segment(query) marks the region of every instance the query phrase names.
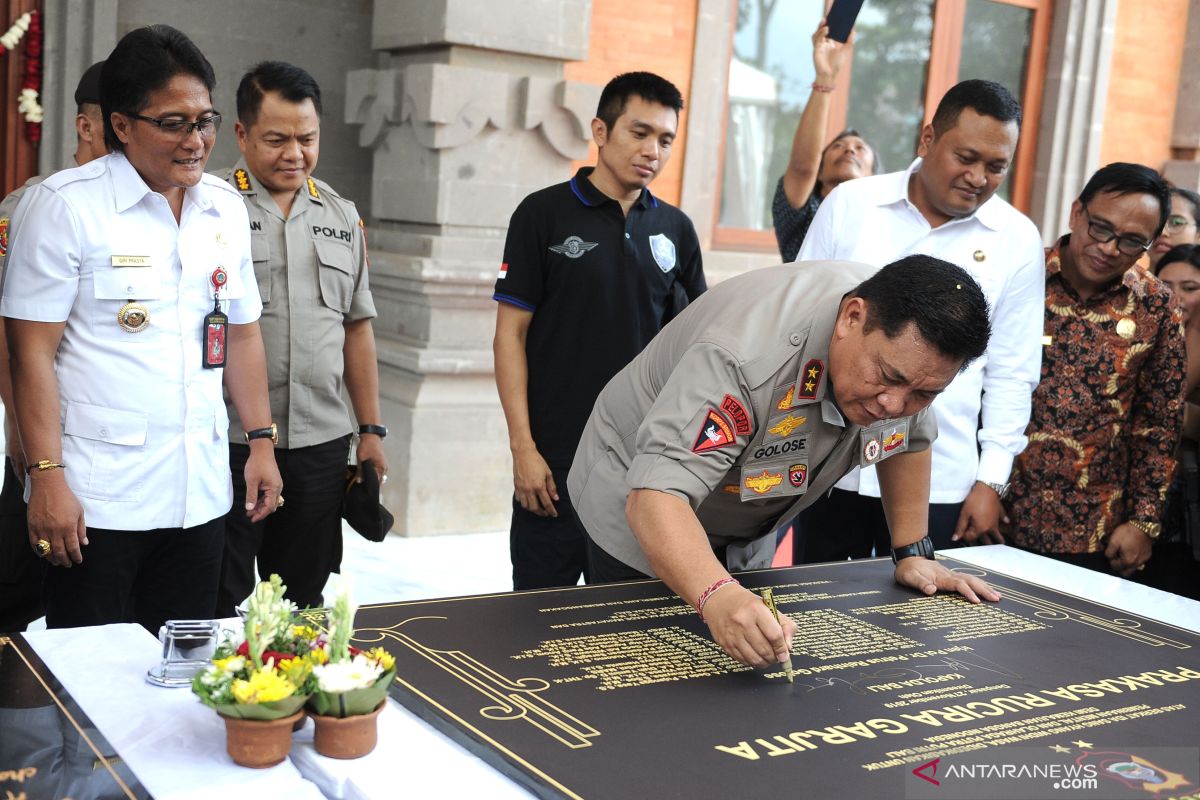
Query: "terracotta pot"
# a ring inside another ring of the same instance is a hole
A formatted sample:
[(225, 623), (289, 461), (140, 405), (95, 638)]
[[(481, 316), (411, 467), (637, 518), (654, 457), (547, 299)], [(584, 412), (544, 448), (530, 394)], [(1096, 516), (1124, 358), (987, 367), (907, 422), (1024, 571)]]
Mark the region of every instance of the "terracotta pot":
[(304, 712), (300, 710), (289, 716), (274, 720), (254, 720), (223, 716), (226, 728), (226, 748), (233, 761), (238, 765), (254, 768), (266, 768), (281, 763), (288, 755), (292, 742), (293, 726), (298, 720), (302, 721)]
[(331, 758), (350, 759), (361, 757), (373, 751), (378, 741), (377, 718), (387, 702), (386, 697), (373, 711), (367, 714), (344, 717), (325, 716), (309, 713), (315, 724), (314, 737), (314, 746), (318, 753)]

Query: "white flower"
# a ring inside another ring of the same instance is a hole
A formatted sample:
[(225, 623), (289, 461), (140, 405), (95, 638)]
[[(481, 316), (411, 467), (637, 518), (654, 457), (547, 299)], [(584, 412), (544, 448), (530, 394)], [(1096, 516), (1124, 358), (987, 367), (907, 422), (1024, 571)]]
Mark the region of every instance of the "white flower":
[(38, 92), (30, 88), (26, 88), (21, 91), (18, 107), (27, 122), (37, 123), (42, 121), (44, 112), (38, 101)]
[(0, 37), (0, 43), (8, 50), (14, 50), (21, 39), (30, 26), (32, 15), (30, 12), (25, 12), (12, 26), (7, 32)]
[(317, 678), (320, 691), (332, 693), (343, 693), (353, 690), (372, 686), (383, 671), (382, 666), (363, 655), (355, 655), (352, 660), (315, 666), (312, 671)]

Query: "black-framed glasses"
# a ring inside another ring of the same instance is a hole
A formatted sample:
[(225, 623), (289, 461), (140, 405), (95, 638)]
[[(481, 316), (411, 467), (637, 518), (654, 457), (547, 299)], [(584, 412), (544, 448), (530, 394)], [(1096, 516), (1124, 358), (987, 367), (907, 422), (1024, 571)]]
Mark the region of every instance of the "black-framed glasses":
[(130, 112), (123, 112), (130, 118), (150, 123), (158, 127), (161, 132), (174, 138), (182, 139), (191, 135), (193, 131), (198, 131), (202, 138), (208, 139), (213, 137), (219, 129), (222, 119), (221, 114), (214, 114), (194, 121), (172, 118), (153, 118)]
[(1117, 234), (1111, 227), (1104, 223), (1094, 221), (1086, 205), (1082, 206), (1088, 221), (1087, 231), (1090, 237), (1098, 243), (1105, 244), (1116, 239), (1117, 243), (1117, 250), (1122, 254), (1129, 256), (1139, 256), (1150, 248), (1154, 242), (1147, 242), (1133, 236)]

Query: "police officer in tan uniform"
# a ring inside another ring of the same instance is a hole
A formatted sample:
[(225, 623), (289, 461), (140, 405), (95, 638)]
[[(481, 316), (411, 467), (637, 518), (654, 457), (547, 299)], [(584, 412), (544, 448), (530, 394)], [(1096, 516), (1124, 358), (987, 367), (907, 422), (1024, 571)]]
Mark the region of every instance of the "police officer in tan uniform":
[(939, 589), (959, 592), (974, 602), (999, 598), (982, 580), (955, 576), (935, 561), (927, 534), (930, 452), (937, 425), (927, 407), (965, 365), (984, 352), (989, 335), (987, 304), (977, 284), (960, 268), (928, 256), (911, 256), (882, 269), (850, 262), (823, 262), (761, 270), (722, 282), (693, 303), (602, 391), (587, 424), (569, 476), (569, 490), (590, 540), (591, 577), (597, 581), (657, 576), (698, 610), (722, 648), (737, 661), (755, 666), (786, 660), (794, 624), (785, 615), (778, 624), (757, 596), (738, 586), (727, 570), (769, 567), (776, 525), (812, 502), (854, 466), (878, 465), (883, 482), (898, 582), (931, 594)]
[(381, 441), (387, 432), (381, 421), (375, 344), (371, 322), (376, 313), (368, 285), (365, 235), (356, 206), (312, 176), (319, 150), (321, 100), (318, 84), (306, 70), (281, 62), (263, 62), (253, 67), (241, 80), (237, 94), (237, 138), (243, 157), (225, 178), (243, 195), (249, 214), (254, 268), (264, 309), (261, 324), (267, 355), (270, 398), (275, 430), (244, 431), (231, 408), (231, 461), (236, 471), (250, 438), (276, 438), (276, 459), (287, 488), (285, 506), (263, 523), (249, 523), (239, 511), (239, 487), (235, 476), (235, 506), (227, 521), (225, 552), (216, 615), (227, 616), (252, 590), (258, 579), (278, 572), (288, 589), (288, 597), (302, 607), (322, 605), (322, 590), (331, 572), (339, 570), (342, 551), (340, 510), (353, 425), (341, 391), (344, 385), (358, 423), (357, 461), (371, 460), (382, 478), (388, 471)]

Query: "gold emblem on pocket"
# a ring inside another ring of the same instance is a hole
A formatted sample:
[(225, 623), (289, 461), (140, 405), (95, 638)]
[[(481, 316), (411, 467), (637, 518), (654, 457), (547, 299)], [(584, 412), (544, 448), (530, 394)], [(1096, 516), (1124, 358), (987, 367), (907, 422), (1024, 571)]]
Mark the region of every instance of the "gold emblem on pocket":
[(119, 309), (117, 319), (119, 326), (124, 330), (131, 333), (138, 333), (148, 328), (150, 317), (149, 311), (145, 305), (135, 302), (128, 302)]

